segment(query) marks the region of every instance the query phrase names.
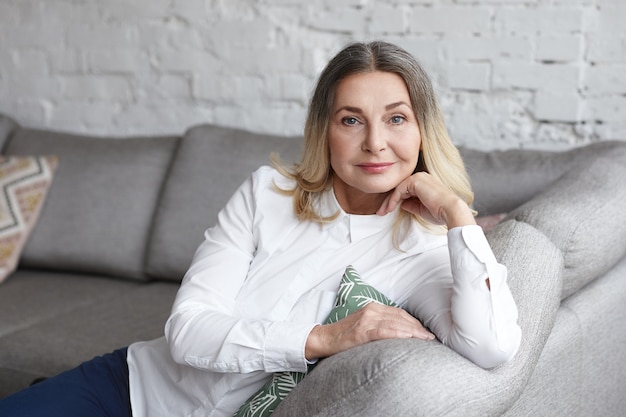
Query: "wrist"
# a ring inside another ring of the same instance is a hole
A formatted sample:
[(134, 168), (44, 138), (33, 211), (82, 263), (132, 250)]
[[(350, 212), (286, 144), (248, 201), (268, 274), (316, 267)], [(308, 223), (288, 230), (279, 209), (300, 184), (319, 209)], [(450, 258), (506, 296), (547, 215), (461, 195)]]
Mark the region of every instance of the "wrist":
[(311, 331), (306, 341), (305, 348), (305, 357), (307, 361), (313, 361), (325, 357), (322, 350), (324, 345), (323, 340), (323, 326), (318, 324)]
[(455, 227), (460, 227), (468, 225), (476, 225), (475, 217), (471, 209), (462, 199), (457, 197), (443, 208), (442, 206), (442, 217), (448, 229), (451, 229)]

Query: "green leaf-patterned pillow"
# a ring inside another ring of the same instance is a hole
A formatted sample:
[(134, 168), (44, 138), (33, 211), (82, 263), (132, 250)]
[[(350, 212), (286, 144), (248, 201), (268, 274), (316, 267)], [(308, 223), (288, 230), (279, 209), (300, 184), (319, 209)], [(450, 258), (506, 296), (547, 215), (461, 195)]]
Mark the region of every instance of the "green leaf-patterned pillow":
[[(324, 324), (330, 324), (340, 320), (355, 312), (371, 302), (375, 302), (386, 305), (395, 306), (395, 304), (384, 295), (371, 286), (362, 281), (358, 272), (352, 266), (348, 266), (343, 275), (336, 298), (334, 306)], [(276, 373), (258, 392), (251, 396), (241, 408), (232, 417), (269, 417), (278, 405), (301, 380), (305, 377), (306, 373), (285, 371)], [(311, 371), (315, 365), (310, 365), (307, 372)]]

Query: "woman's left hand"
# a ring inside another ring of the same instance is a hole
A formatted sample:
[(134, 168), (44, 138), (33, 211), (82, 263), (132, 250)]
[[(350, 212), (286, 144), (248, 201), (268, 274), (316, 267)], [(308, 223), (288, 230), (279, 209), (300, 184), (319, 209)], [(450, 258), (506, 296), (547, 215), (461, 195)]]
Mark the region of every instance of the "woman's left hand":
[(473, 213), (467, 204), (457, 195), (445, 186), (436, 178), (426, 172), (417, 172), (404, 180), (388, 195), (377, 212), (380, 215), (385, 215), (391, 212), (400, 204), (402, 209), (420, 216), (436, 224), (445, 224), (449, 229), (460, 226), (476, 224)]

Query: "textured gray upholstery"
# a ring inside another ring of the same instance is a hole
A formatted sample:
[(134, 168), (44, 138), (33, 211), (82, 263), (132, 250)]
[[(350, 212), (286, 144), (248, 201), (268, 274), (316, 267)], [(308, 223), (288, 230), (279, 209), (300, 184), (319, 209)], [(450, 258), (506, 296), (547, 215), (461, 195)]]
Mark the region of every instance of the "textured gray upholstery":
[[(195, 250), (202, 241), (204, 231), (215, 224), (219, 210), (223, 207), (239, 185), (254, 171), (259, 167), (270, 163), (270, 152), (278, 152), (283, 160), (293, 162), (299, 160), (302, 144), (301, 138), (279, 138), (212, 126), (199, 126), (188, 131), (182, 140), (181, 145), (167, 181), (162, 198), (159, 204), (147, 262), (147, 271), (152, 277), (180, 281), (189, 265)], [(214, 186), (219, 180), (219, 187)]]
[(626, 212), (626, 155), (620, 159), (603, 157), (594, 159), (580, 168), (571, 169), (543, 192), (511, 213), (511, 217), (531, 224), (547, 235), (563, 253), (565, 261), (565, 273), (562, 298), (565, 298), (610, 269), (620, 259), (626, 255), (626, 222), (623, 217)]
[[(176, 286), (164, 283), (140, 283), (136, 281), (105, 278), (93, 275), (58, 273), (39, 271), (20, 270), (0, 287), (0, 316), (12, 318), (1, 322), (0, 333), (0, 396), (28, 385), (34, 378), (54, 375), (93, 357), (127, 345), (138, 340), (149, 340), (163, 335), (163, 328), (176, 292)], [(5, 371), (20, 370), (13, 375), (5, 375)]]
[(545, 189), (562, 175), (571, 169), (580, 169), (598, 157), (607, 156), (611, 157), (619, 155), (626, 156), (626, 148), (623, 143), (610, 141), (597, 143), (563, 152), (557, 152), (533, 150), (515, 150), (485, 152), (462, 147), (461, 152), (467, 170), (470, 176), (475, 194), (475, 201), (474, 206), (480, 215), (507, 213), (526, 202)]
[(166, 137), (155, 138), (105, 139), (27, 129), (18, 129), (5, 148), (6, 154), (56, 154), (59, 158), (59, 165), (39, 220), (24, 250), (21, 261), (24, 266), (49, 269), (108, 274), (123, 277), (143, 279), (144, 259), (151, 228), (152, 218), (168, 168), (178, 142), (176, 138)]

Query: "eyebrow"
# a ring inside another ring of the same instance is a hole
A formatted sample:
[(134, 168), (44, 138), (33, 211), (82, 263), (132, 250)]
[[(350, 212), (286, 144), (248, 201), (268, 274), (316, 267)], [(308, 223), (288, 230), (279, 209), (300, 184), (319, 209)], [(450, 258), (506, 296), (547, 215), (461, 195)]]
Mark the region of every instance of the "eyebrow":
[[(363, 110), (361, 108), (350, 106), (344, 106), (336, 110), (335, 114), (341, 112), (339, 111), (345, 110), (349, 112), (358, 113), (363, 113)], [(385, 106), (385, 110), (390, 110), (401, 106), (404, 105), (410, 108), (412, 107), (404, 101), (400, 101), (398, 102), (391, 103)]]

